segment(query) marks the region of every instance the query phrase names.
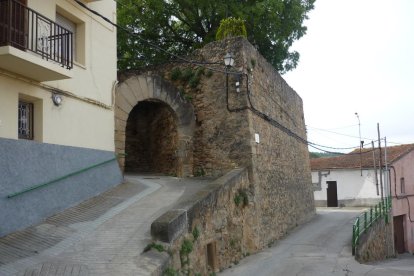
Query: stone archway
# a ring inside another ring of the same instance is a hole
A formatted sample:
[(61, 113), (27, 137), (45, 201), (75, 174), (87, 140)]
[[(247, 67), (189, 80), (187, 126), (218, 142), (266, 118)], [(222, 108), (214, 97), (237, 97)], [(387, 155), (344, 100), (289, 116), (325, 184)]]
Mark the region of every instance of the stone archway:
[(184, 177), (192, 174), (193, 160), (193, 136), (195, 124), (195, 119), (193, 106), (183, 98), (175, 87), (158, 76), (144, 75), (137, 75), (129, 77), (117, 86), (115, 100), (115, 145), (119, 163), (122, 170), (142, 172), (159, 172)]

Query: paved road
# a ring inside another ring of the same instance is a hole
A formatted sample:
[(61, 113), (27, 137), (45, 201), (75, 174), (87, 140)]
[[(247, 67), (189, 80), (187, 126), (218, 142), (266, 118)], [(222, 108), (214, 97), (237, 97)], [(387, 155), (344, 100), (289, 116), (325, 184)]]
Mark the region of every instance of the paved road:
[(414, 257), (406, 255), (401, 259), (396, 259), (374, 265), (362, 265), (355, 261), (351, 254), (351, 235), (353, 219), (360, 211), (356, 210), (333, 209), (323, 209), (317, 211), (317, 215), (313, 220), (297, 229), (290, 235), (273, 246), (257, 254), (248, 257), (244, 259), (237, 265), (219, 274), (222, 275), (236, 275), (240, 276), (263, 275), (281, 276), (306, 275), (306, 276), (341, 275), (349, 276), (360, 275), (373, 276), (414, 275)]
[(147, 263), (139, 257), (145, 246), (151, 241), (150, 230), (150, 224), (170, 206), (177, 201), (189, 196), (210, 182), (209, 180), (193, 179), (182, 179), (164, 176), (130, 175), (126, 177), (127, 182), (116, 187), (101, 195), (49, 218), (40, 224), (12, 234), (0, 239), (0, 275), (43, 275), (69, 275), (73, 276), (86, 275), (106, 275), (110, 276), (125, 275), (146, 275), (157, 266), (150, 262)]

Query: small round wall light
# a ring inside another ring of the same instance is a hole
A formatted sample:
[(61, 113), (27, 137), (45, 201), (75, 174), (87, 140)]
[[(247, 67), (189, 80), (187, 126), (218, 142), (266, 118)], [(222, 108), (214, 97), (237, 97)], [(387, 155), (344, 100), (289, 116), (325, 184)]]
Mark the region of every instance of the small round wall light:
[(52, 95), (52, 100), (55, 106), (60, 106), (62, 102), (62, 100), (63, 100), (61, 95), (54, 93)]
[(234, 58), (232, 53), (227, 53), (224, 57), (224, 62), (226, 67), (232, 67), (234, 64)]

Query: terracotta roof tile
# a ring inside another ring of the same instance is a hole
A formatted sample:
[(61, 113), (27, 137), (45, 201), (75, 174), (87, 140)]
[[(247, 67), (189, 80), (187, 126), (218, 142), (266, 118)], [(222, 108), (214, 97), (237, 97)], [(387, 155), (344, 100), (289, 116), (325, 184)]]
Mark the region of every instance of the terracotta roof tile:
[[(359, 154), (359, 149), (357, 149), (344, 155), (334, 157), (324, 158), (318, 158), (310, 160), (311, 166), (311, 170), (313, 171), (325, 169), (343, 169), (360, 168), (360, 163), (362, 160), (362, 168), (374, 168), (373, 155), (373, 151), (370, 149), (363, 149), (361, 154)], [(387, 147), (387, 153), (388, 165), (396, 161), (400, 158), (414, 149), (414, 144), (406, 144), (404, 145), (395, 146), (391, 147)], [(375, 150), (376, 162), (377, 167), (379, 163), (379, 150), (377, 149)], [(382, 150), (382, 156), (383, 164), (385, 163), (384, 148)]]

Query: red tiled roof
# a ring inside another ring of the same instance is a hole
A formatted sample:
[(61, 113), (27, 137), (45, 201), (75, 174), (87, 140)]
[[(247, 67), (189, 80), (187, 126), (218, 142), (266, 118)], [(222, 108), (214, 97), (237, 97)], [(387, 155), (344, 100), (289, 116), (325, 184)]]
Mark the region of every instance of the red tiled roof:
[[(324, 158), (318, 158), (310, 160), (311, 166), (311, 170), (314, 171), (325, 169), (343, 169), (360, 168), (360, 163), (362, 159), (362, 168), (374, 168), (373, 153), (372, 149), (362, 149), (362, 153), (359, 155), (359, 149), (356, 150), (344, 155), (334, 157)], [(387, 156), (388, 164), (393, 163), (406, 154), (414, 150), (414, 144), (405, 144), (407, 145), (402, 145), (390, 147), (387, 147)], [(379, 164), (379, 151), (377, 148), (375, 151), (376, 162), (376, 166), (380, 165)], [(383, 165), (385, 162), (385, 150), (386, 149), (382, 148), (382, 155)]]

